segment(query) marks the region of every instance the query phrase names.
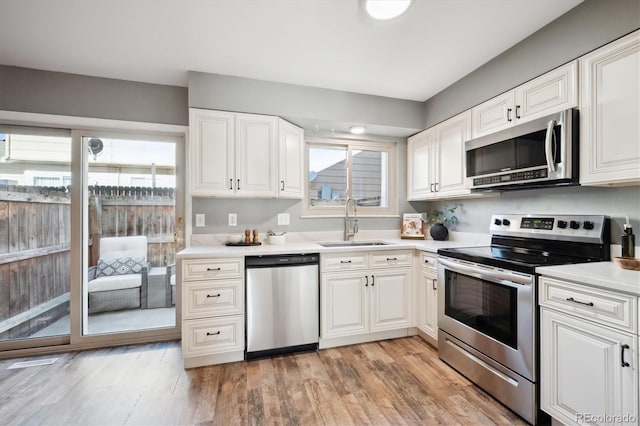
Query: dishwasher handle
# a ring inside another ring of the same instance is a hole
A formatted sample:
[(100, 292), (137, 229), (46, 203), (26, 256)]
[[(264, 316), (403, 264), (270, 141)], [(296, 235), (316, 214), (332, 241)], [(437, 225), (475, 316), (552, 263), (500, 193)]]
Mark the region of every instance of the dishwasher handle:
[(249, 256), (245, 258), (245, 268), (252, 268), (279, 267), (307, 265), (319, 265), (319, 254), (315, 253), (310, 254), (302, 254), (280, 255), (256, 256)]

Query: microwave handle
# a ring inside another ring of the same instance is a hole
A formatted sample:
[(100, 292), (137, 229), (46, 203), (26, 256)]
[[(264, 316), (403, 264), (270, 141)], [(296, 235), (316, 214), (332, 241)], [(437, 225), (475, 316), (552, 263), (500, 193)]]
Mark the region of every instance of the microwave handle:
[(555, 139), (555, 135), (554, 128), (557, 123), (555, 120), (551, 120), (548, 122), (547, 129), (545, 139), (545, 154), (548, 167), (550, 172), (556, 172), (557, 169), (554, 156), (553, 143)]

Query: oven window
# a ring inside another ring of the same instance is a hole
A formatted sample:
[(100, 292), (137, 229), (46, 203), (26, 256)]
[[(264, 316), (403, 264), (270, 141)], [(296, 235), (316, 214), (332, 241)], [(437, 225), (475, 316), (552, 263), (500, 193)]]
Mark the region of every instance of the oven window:
[(445, 307), (445, 315), (458, 321), (513, 348), (517, 349), (517, 289), (488, 281), (483, 280), (447, 270), (446, 274)]

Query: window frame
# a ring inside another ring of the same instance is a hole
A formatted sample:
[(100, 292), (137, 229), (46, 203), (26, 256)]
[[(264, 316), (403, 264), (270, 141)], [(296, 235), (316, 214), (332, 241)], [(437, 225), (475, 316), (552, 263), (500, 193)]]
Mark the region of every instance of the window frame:
[(374, 207), (358, 206), (358, 217), (399, 217), (398, 208), (397, 167), (397, 143), (366, 140), (310, 138), (305, 138), (304, 174), (304, 191), (302, 213), (302, 218), (325, 217), (345, 217), (345, 207), (314, 207), (310, 205), (309, 160), (310, 147), (320, 148), (342, 147), (347, 149), (347, 195), (351, 197), (353, 172), (351, 168), (352, 164), (352, 152), (356, 150), (385, 152), (387, 156), (387, 185), (388, 207)]

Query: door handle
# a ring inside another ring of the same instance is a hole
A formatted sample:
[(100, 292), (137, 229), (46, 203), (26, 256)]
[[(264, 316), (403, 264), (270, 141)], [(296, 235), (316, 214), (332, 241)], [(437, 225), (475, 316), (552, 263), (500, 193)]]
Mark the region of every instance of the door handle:
[(230, 179), (230, 185), (229, 189), (232, 190), (233, 190), (233, 179)]
[(512, 109), (511, 108), (507, 108), (507, 121), (510, 122), (512, 121), (511, 117), (511, 113)]
[(583, 302), (576, 300), (572, 297), (568, 297), (570, 298), (566, 298), (566, 300), (571, 302), (588, 306), (594, 306), (594, 303), (592, 302)]
[(281, 190), (284, 191), (285, 189), (285, 184), (284, 180), (281, 180)]
[(221, 296), (221, 294), (219, 293), (214, 295), (207, 294), (206, 297), (209, 298), (216, 298)]
[(432, 279), (432, 290), (436, 291), (437, 289), (437, 284), (436, 286), (437, 281), (436, 279)]
[(553, 131), (556, 124), (557, 124), (555, 120), (550, 120), (548, 123), (546, 132), (545, 141), (545, 155), (549, 171), (554, 173), (556, 170), (556, 166), (555, 162), (553, 146), (555, 141), (555, 132)]
[(207, 336), (220, 335), (221, 333), (222, 332), (218, 331), (214, 333), (207, 332), (206, 334)]
[(219, 268), (207, 268), (206, 271), (220, 271), (221, 269), (221, 267), (217, 267)]
[(365, 287), (368, 287), (369, 283), (368, 275), (367, 277), (365, 274)]
[(375, 284), (375, 277), (374, 275), (370, 276), (372, 277), (372, 281), (371, 286), (373, 287)]
[(239, 192), (240, 188), (240, 179), (237, 179), (237, 189)]
[(515, 113), (516, 119), (520, 119), (522, 117), (519, 115), (520, 105), (516, 105), (515, 109)]

